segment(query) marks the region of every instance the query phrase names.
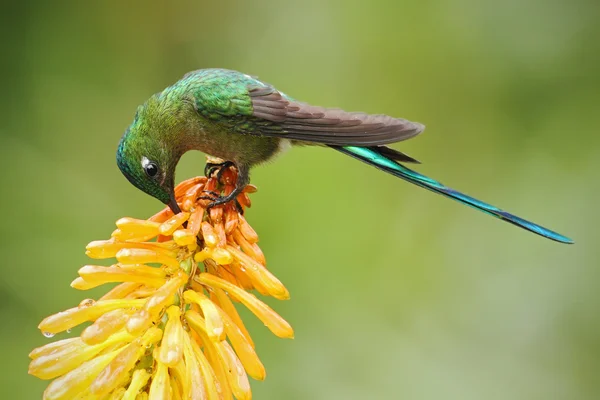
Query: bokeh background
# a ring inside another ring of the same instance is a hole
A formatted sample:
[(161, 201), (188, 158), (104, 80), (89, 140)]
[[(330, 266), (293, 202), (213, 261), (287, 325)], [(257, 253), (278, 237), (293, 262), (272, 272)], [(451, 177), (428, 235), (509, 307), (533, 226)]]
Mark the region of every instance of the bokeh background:
[[(194, 68), (225, 67), (256, 75), (295, 97), (315, 104), (399, 116), (425, 123), (429, 129), (418, 138), (397, 146), (425, 163), (417, 169), (459, 189), (575, 238), (574, 246), (556, 244), (398, 180), (337, 153), (318, 148), (294, 149), (271, 165), (254, 170), (253, 181), (259, 188), (247, 217), (260, 234), (270, 267), (292, 292), (291, 301), (269, 303), (296, 327), (294, 341), (277, 339), (249, 314), (246, 319), (268, 373), (266, 382), (252, 382), (255, 399), (597, 399), (600, 392), (600, 256), (598, 235), (600, 188), (600, 7), (597, 0), (325, 1), (113, 1), (53, 1), (3, 2), (1, 15), (2, 71), (0, 150), (3, 168), (0, 295), (0, 390), (7, 399), (39, 399), (46, 383), (27, 375), (28, 351), (49, 341), (35, 327), (44, 316), (72, 306), (91, 294), (75, 291), (68, 286), (86, 260), (83, 249), (89, 241), (108, 237), (119, 216), (148, 217), (161, 206), (132, 187), (121, 175), (114, 161), (117, 142), (141, 103)], [(178, 170), (178, 180), (201, 173), (205, 159), (199, 152), (186, 154)]]

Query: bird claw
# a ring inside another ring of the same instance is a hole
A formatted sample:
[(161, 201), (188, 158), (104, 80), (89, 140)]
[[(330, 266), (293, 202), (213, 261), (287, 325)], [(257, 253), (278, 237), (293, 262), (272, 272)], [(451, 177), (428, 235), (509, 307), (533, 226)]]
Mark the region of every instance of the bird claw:
[(209, 196), (199, 197), (213, 201), (207, 205), (206, 207), (207, 211), (216, 206), (222, 205), (233, 201), (236, 208), (239, 214), (240, 212), (243, 216), (244, 212), (243, 208), (237, 199), (237, 195), (240, 193), (233, 192), (227, 196), (220, 196), (215, 199), (207, 197)]
[[(207, 193), (211, 196), (202, 196), (198, 199), (211, 200), (211, 202), (206, 206), (207, 211), (216, 206), (222, 205), (233, 201), (237, 210), (240, 214), (244, 213), (243, 208), (237, 199), (237, 195), (243, 190), (236, 188), (228, 196), (221, 196), (217, 193), (213, 191), (203, 191), (203, 193)], [(223, 173), (231, 167), (236, 167), (235, 163), (231, 161), (226, 161), (222, 163), (206, 163), (204, 171), (205, 175), (210, 179), (216, 171), (216, 178), (218, 183), (223, 184), (222, 179)]]
[(218, 182), (221, 183), (222, 175), (229, 167), (236, 166), (234, 162), (230, 161), (226, 161), (222, 163), (206, 163), (204, 171), (205, 176), (209, 178), (213, 175), (216, 170), (217, 172), (216, 177)]

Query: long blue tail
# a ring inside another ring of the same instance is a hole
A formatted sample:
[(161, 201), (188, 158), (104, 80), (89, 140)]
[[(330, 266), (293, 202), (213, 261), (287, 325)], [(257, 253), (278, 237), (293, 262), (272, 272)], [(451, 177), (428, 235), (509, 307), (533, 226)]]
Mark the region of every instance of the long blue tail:
[(400, 178), (419, 186), (453, 199), (505, 221), (542, 236), (558, 242), (571, 244), (574, 243), (571, 239), (562, 235), (516, 216), (506, 212), (498, 208), (451, 189), (436, 181), (401, 165), (385, 155), (375, 147), (356, 147), (352, 146), (340, 147), (330, 146), (332, 148)]

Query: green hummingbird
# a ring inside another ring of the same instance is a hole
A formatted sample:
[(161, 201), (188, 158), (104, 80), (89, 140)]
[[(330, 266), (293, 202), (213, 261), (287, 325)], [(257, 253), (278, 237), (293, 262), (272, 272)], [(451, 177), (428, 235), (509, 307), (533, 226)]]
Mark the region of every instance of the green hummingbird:
[(293, 145), (318, 145), (331, 148), (414, 184), (450, 198), (537, 234), (562, 243), (574, 243), (569, 238), (449, 188), (438, 182), (406, 167), (401, 163), (419, 163), (415, 159), (386, 145), (412, 138), (425, 130), (422, 124), (384, 115), (375, 115), (314, 106), (295, 100), (272, 86), (244, 73), (223, 69), (202, 69), (185, 74), (178, 82), (153, 96), (138, 108), (133, 121), (122, 137), (117, 150), (117, 164), (127, 179), (138, 188), (168, 205), (176, 213), (180, 212), (174, 193), (175, 169), (182, 155), (189, 150), (199, 150), (209, 155), (221, 158), (237, 168), (238, 178), (235, 190), (229, 195), (215, 198), (210, 207), (234, 200), (249, 182), (250, 170), (253, 166), (266, 162)]

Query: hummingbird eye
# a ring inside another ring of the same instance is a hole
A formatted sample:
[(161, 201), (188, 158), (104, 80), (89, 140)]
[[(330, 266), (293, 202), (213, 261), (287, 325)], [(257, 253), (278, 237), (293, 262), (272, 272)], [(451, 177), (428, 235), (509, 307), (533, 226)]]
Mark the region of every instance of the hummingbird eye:
[(144, 170), (147, 176), (151, 178), (155, 178), (158, 175), (159, 169), (156, 163), (155, 162), (144, 159), (144, 161), (142, 164)]

